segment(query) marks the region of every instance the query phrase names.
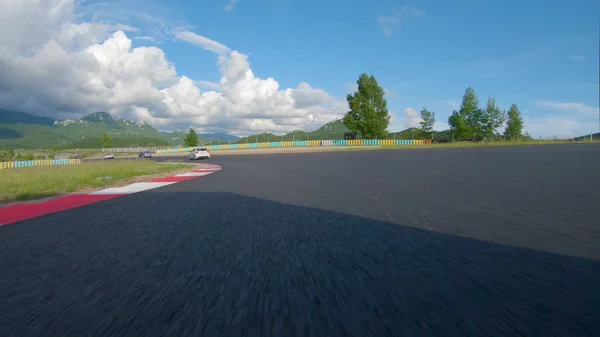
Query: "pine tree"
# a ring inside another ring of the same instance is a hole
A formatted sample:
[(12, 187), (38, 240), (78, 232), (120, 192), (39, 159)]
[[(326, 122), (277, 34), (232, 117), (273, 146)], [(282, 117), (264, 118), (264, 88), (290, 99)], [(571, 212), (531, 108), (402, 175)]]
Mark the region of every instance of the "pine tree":
[(352, 131), (359, 134), (368, 139), (379, 139), (384, 138), (387, 134), (387, 127), (389, 126), (390, 118), (387, 107), (387, 102), (384, 89), (378, 85), (377, 81), (373, 75), (369, 76), (366, 73), (362, 73), (357, 81), (358, 87), (358, 91), (353, 94), (347, 94), (347, 100), (351, 111), (346, 114), (343, 120), (344, 124)]
[(430, 111), (425, 108), (423, 108), (420, 113), (420, 116), (422, 120), (420, 123), (422, 131), (430, 135), (433, 130), (433, 127), (435, 123), (435, 112)]
[(103, 133), (100, 140), (102, 148), (111, 148), (113, 147), (113, 143), (112, 139), (108, 133)]
[(199, 145), (199, 140), (198, 136), (196, 132), (192, 127), (189, 131), (184, 138), (184, 146), (189, 147), (194, 147)]
[(498, 128), (499, 128), (504, 124), (505, 120), (505, 113), (496, 103), (495, 99), (493, 97), (489, 97), (487, 102), (486, 107), (484, 111), (483, 118), (483, 137), (493, 137), (496, 133)]
[(522, 137), (523, 124), (524, 124), (521, 113), (519, 109), (516, 104), (512, 104), (508, 112), (507, 117), (507, 121), (506, 128), (504, 132), (504, 135), (507, 140), (514, 140), (518, 139)]
[(475, 91), (470, 87), (466, 89), (466, 90), (462, 98), (462, 102), (459, 111), (453, 111), (448, 120), (451, 130), (457, 139), (474, 139), (477, 133), (480, 133), (481, 117), (482, 113), (478, 106), (479, 102)]

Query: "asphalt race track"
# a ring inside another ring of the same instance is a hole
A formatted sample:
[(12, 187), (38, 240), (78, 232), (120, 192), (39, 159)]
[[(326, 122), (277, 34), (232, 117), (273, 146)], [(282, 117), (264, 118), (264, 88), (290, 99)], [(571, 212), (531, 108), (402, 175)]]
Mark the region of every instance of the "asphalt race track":
[(600, 336), (600, 205), (597, 198), (600, 185), (600, 145), (561, 145), (545, 146), (322, 153), (248, 156), (214, 156), (210, 162), (224, 166), (222, 171), (206, 177), (10, 225), (0, 228), (0, 336), (395, 336)]

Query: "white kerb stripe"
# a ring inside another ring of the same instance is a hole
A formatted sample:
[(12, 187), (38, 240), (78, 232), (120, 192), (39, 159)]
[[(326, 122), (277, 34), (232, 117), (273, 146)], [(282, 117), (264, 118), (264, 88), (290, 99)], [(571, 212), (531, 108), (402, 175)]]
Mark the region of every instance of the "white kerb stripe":
[(187, 173), (179, 174), (175, 175), (175, 177), (197, 177), (204, 176), (215, 172), (191, 172)]
[(96, 195), (99, 194), (130, 194), (148, 190), (173, 184), (176, 182), (139, 182), (141, 183), (136, 183), (129, 185), (121, 187), (110, 188), (98, 191), (90, 194)]

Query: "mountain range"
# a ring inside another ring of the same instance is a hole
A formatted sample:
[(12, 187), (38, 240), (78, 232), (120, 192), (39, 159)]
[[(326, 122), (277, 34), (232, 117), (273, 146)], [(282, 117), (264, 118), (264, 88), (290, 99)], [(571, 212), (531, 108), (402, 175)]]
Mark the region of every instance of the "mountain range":
[[(103, 133), (107, 133), (111, 135), (114, 147), (159, 146), (178, 146), (183, 144), (183, 140), (188, 130), (179, 130), (172, 132), (160, 132), (151, 125), (143, 121), (133, 121), (125, 119), (116, 120), (106, 112), (96, 112), (76, 120), (69, 120), (57, 121), (51, 118), (37, 116), (17, 111), (12, 111), (0, 109), (0, 149), (41, 149), (60, 148), (64, 149), (87, 148), (101, 148), (100, 138)], [(340, 119), (327, 123), (316, 130), (311, 132), (296, 130), (284, 135), (276, 135), (272, 133), (262, 133), (242, 138), (225, 133), (199, 133), (200, 144), (247, 143), (273, 141), (309, 140), (343, 139), (345, 133), (350, 131)], [(410, 128), (405, 130), (389, 134), (389, 138), (402, 139), (427, 139), (432, 136), (417, 128)], [(434, 132), (434, 137), (439, 141), (450, 140), (452, 136), (450, 130)], [(587, 139), (589, 135), (575, 139)], [(593, 135), (594, 139), (599, 139), (600, 135)]]
[[(106, 112), (96, 112), (75, 120), (68, 120), (58, 121), (51, 118), (37, 116), (21, 112), (0, 109), (0, 149), (37, 149), (60, 148), (100, 148), (100, 138), (103, 133), (108, 133), (113, 139), (113, 146), (117, 147), (140, 146), (158, 146), (181, 145), (187, 130), (179, 130), (172, 132), (160, 132), (144, 121), (133, 121), (125, 119), (116, 120)], [(209, 143), (236, 142), (240, 137), (223, 133), (207, 133), (198, 135), (202, 143)]]
[[(104, 133), (111, 135), (114, 147), (157, 146), (177, 146), (183, 144), (183, 140), (188, 130), (179, 130), (172, 132), (160, 132), (144, 121), (133, 121), (125, 119), (116, 120), (106, 112), (95, 112), (80, 119), (57, 121), (51, 118), (37, 116), (18, 111), (0, 110), (0, 149), (38, 149), (61, 148), (65, 149), (84, 148), (101, 148), (100, 136)], [(263, 133), (242, 138), (224, 133), (205, 133), (198, 134), (201, 144), (214, 144), (277, 141), (306, 140), (343, 139), (345, 133), (350, 131), (341, 120), (336, 120), (326, 124), (314, 131), (310, 132), (296, 130), (284, 135), (277, 135), (270, 133)], [(408, 129), (389, 135), (398, 139), (408, 139), (413, 138), (420, 139), (425, 136), (419, 129)]]

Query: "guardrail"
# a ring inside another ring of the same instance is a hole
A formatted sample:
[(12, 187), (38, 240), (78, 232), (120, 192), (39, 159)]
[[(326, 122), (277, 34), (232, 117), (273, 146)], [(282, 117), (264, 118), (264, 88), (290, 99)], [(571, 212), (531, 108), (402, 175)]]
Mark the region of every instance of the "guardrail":
[(0, 162), (0, 169), (20, 168), (42, 166), (59, 166), (70, 165), (81, 164), (82, 160), (80, 159), (55, 159), (53, 160), (38, 160), (22, 161), (4, 162)]
[[(267, 142), (219, 145), (215, 145), (203, 146), (212, 151), (219, 150), (246, 149), (271, 148), (292, 147), (309, 147), (332, 146), (384, 146), (407, 145), (422, 145), (431, 144), (432, 140), (376, 140), (363, 139), (359, 140), (320, 140), (298, 141)], [(178, 147), (180, 148), (161, 149), (156, 151), (156, 153), (168, 153), (189, 152), (196, 147)]]

